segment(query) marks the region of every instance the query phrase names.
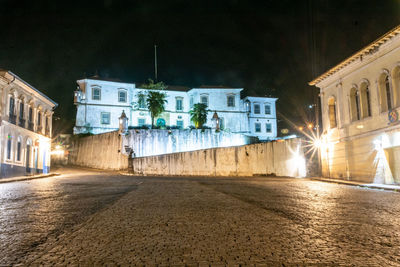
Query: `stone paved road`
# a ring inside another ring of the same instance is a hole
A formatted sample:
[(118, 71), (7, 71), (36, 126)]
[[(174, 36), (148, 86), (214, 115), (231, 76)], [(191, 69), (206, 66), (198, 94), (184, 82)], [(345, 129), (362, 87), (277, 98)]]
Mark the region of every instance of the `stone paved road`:
[[(0, 187), (2, 199), (0, 206), (2, 211), (19, 202), (24, 203), (16, 212), (14, 230), (2, 232), (2, 241), (11, 238), (15, 234), (21, 236), (0, 251), (20, 251), (18, 247), (25, 236), (35, 236), (37, 229), (50, 230), (50, 238), (45, 238), (20, 255), (18, 259), (8, 256), (3, 264), (20, 263), (24, 265), (112, 265), (209, 266), (241, 265), (280, 266), (302, 265), (311, 266), (400, 266), (400, 193), (374, 190), (308, 180), (281, 178), (199, 178), (121, 177), (91, 173), (91, 175), (72, 175), (49, 182), (48, 189), (45, 182), (32, 181), (22, 189), (32, 195), (37, 190), (46, 190), (51, 196), (53, 189), (62, 195), (49, 198), (57, 204), (46, 205), (48, 199), (14, 200), (8, 203), (3, 196), (5, 188)], [(78, 203), (61, 194), (59, 183), (83, 183), (70, 191)], [(27, 222), (21, 219), (22, 215), (44, 205), (52, 208), (43, 208)], [(39, 217), (41, 212), (45, 218), (49, 212), (54, 217), (64, 216), (66, 219), (57, 219), (60, 223), (48, 223)], [(104, 193), (104, 198), (110, 198), (96, 206), (95, 201), (102, 201), (103, 196), (97, 195), (92, 201), (90, 196), (111, 189), (113, 197)], [(21, 199), (25, 194), (18, 191)], [(64, 211), (62, 215), (57, 214), (59, 210)], [(81, 219), (67, 219), (71, 216)], [(2, 221), (2, 228), (8, 224)]]

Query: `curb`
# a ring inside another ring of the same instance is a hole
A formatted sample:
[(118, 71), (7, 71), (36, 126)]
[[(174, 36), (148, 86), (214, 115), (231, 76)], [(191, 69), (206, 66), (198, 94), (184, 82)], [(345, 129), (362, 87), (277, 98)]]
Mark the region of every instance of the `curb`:
[(0, 184), (5, 183), (9, 183), (13, 182), (22, 181), (30, 180), (44, 178), (55, 176), (57, 176), (62, 175), (59, 173), (51, 173), (49, 174), (33, 176), (20, 177), (8, 178), (0, 179)]
[(390, 191), (396, 192), (400, 192), (400, 186), (396, 185), (375, 184), (370, 184), (353, 181), (348, 181), (336, 179), (322, 178), (316, 177), (312, 177), (308, 179), (324, 182), (340, 184), (354, 186), (356, 186), (364, 188), (374, 189)]

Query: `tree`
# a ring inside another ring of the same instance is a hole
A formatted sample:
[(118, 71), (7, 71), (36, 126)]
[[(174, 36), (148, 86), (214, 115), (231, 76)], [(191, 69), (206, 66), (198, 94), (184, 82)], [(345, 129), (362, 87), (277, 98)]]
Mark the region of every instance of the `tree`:
[(154, 90), (163, 90), (167, 89), (168, 86), (163, 83), (164, 82), (160, 82), (154, 83), (155, 82), (151, 79), (148, 79), (148, 83), (146, 84), (142, 84), (140, 87), (140, 88)]
[(159, 91), (149, 91), (146, 99), (147, 107), (150, 112), (152, 124), (152, 130), (154, 127), (154, 118), (158, 116), (164, 112), (165, 110), (165, 103), (167, 103), (166, 97), (166, 93)]
[(196, 129), (202, 128), (203, 126), (207, 121), (207, 105), (202, 103), (198, 103), (193, 105), (193, 107), (189, 112), (191, 116), (191, 120), (195, 125)]

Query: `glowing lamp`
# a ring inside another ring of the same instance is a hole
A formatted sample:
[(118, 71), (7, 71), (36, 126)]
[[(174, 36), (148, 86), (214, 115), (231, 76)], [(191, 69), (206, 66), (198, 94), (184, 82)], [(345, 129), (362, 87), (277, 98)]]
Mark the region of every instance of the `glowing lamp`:
[(310, 129), (314, 128), (313, 127), (313, 124), (311, 123), (310, 123), (306, 126)]

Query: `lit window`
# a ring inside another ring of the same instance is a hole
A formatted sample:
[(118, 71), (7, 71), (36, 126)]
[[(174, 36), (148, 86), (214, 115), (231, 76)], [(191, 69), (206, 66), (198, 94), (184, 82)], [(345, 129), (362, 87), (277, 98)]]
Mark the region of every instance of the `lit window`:
[(127, 92), (124, 90), (119, 90), (118, 95), (119, 102), (126, 102), (126, 100), (127, 96), (126, 98)]
[(265, 107), (265, 113), (266, 115), (270, 115), (271, 113), (271, 105), (269, 104), (265, 104), (264, 109)]
[(183, 99), (181, 98), (176, 98), (176, 111), (183, 111)]
[(258, 104), (254, 104), (254, 114), (260, 114), (260, 105)]
[(200, 101), (201, 103), (206, 105), (207, 107), (208, 105), (208, 96), (201, 96)]
[(138, 126), (141, 127), (145, 125), (145, 123), (146, 123), (144, 118), (138, 118)]
[(230, 107), (234, 107), (235, 105), (235, 97), (232, 95), (228, 95), (227, 98), (227, 106)]
[(110, 113), (108, 112), (102, 112), (101, 115), (101, 124), (110, 124)]
[(92, 88), (92, 99), (95, 100), (101, 100), (101, 89), (99, 88)]
[(184, 125), (183, 120), (177, 120), (176, 123), (177, 128), (182, 129), (183, 129)]
[(336, 102), (334, 97), (331, 97), (328, 101), (328, 110), (329, 114), (330, 128), (335, 128), (337, 127), (336, 110)]
[(261, 133), (261, 123), (255, 123), (255, 132), (259, 133), (260, 131)]
[(271, 123), (266, 123), (266, 133), (271, 133), (272, 131), (272, 127)]

